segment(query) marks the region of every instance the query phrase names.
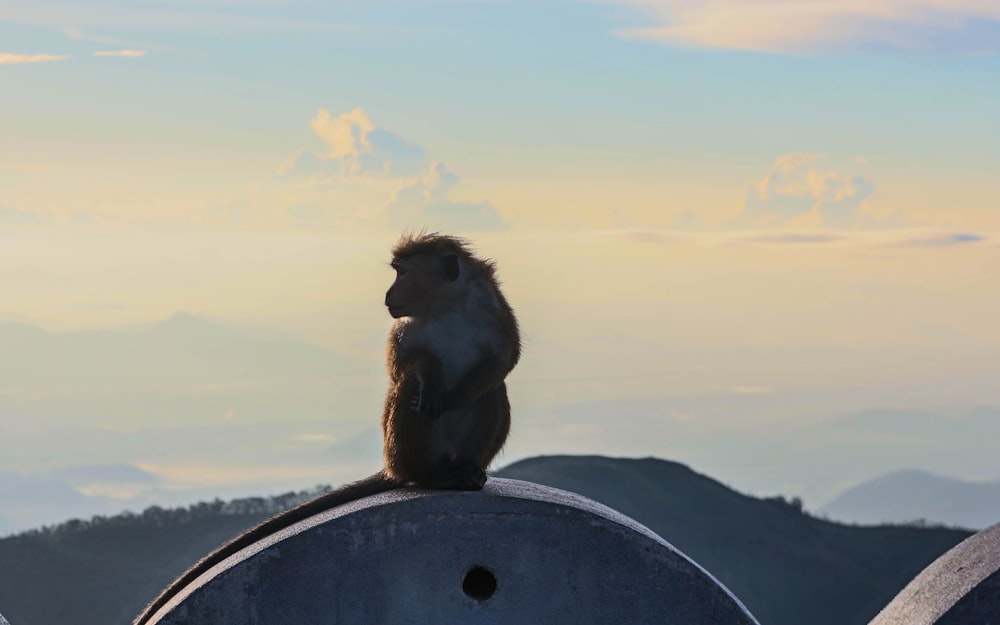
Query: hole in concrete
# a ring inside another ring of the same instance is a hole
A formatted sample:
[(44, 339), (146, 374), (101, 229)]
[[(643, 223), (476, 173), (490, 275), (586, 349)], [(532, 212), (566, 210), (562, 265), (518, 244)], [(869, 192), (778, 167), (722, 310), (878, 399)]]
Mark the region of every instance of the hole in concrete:
[(463, 581), (462, 588), (465, 594), (469, 597), (478, 601), (484, 601), (488, 599), (495, 593), (497, 586), (497, 582), (496, 578), (492, 572), (484, 567), (476, 565), (467, 572)]

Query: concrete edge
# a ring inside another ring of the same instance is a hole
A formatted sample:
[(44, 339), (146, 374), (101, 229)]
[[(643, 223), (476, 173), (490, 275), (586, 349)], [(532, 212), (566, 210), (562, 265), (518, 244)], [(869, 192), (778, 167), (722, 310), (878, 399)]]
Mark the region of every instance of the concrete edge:
[(980, 584), (991, 576), (1000, 572), (1000, 522), (967, 538), (937, 558), (915, 577), (870, 621), (869, 625), (933, 625)]
[[(314, 527), (373, 507), (404, 504), (413, 499), (433, 497), (486, 497), (528, 500), (592, 514), (641, 535), (682, 558), (737, 605), (756, 623), (755, 618), (743, 602), (726, 586), (702, 566), (651, 530), (633, 519), (609, 507), (573, 492), (522, 480), (490, 477), (482, 491), (433, 490), (409, 487), (392, 490), (356, 500), (311, 516), (254, 543), (213, 566), (186, 586), (184, 590), (199, 588), (221, 574), (286, 539)], [(151, 616), (151, 622), (155, 622), (185, 600), (189, 593), (182, 591), (173, 597)]]

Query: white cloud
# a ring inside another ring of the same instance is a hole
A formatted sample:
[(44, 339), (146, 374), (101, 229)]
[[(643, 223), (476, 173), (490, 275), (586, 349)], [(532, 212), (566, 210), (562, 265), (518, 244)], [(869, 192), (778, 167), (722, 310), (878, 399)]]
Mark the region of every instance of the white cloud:
[(755, 183), (748, 186), (740, 219), (745, 225), (842, 226), (854, 225), (860, 219), (857, 210), (875, 191), (875, 184), (867, 178), (856, 173), (840, 173), (829, 168), (828, 159), (822, 155), (809, 153), (791, 153), (779, 157), (770, 171)]
[(419, 145), (409, 142), (391, 131), (375, 125), (363, 109), (357, 108), (349, 112), (335, 116), (325, 109), (320, 109), (310, 123), (311, 128), (327, 147), (324, 153), (302, 150), (278, 168), (278, 175), (285, 176), (329, 177), (372, 176), (391, 178), (410, 178), (424, 173), (430, 161), (425, 150)]
[(650, 14), (659, 25), (653, 27), (626, 29), (619, 32), (624, 37), (647, 39), (680, 46), (734, 49), (787, 53), (870, 50), (876, 49), (929, 50), (982, 53), (1000, 50), (1000, 4), (991, 0), (816, 0), (805, 2), (782, 0), (707, 0), (696, 2), (685, 0), (621, 0)]
[[(296, 201), (286, 205), (285, 216), (292, 225), (303, 227), (330, 227), (351, 220), (350, 212), (359, 217), (362, 213), (394, 228), (408, 230), (432, 229), (480, 231), (502, 229), (506, 225), (490, 201), (469, 202), (452, 199), (451, 194), (459, 184), (459, 177), (446, 169), (443, 163), (433, 161), (423, 147), (375, 124), (363, 109), (358, 108), (337, 116), (321, 108), (309, 125), (325, 145), (325, 151), (300, 150), (277, 169), (278, 180), (297, 187)], [(372, 202), (372, 194), (383, 193), (380, 201)]]
[(71, 56), (65, 55), (39, 54), (24, 54), (0, 53), (0, 65), (19, 64), (27, 64), (54, 61), (68, 60)]
[(359, 107), (350, 112), (334, 117), (327, 111), (323, 109), (319, 110), (316, 117), (311, 122), (311, 127), (327, 144), (329, 148), (327, 158), (339, 158), (359, 155), (363, 149), (370, 150), (371, 146), (366, 136), (375, 128), (364, 111)]
[(129, 49), (122, 49), (124, 50), (104, 51), (100, 51), (94, 52), (94, 56), (101, 57), (141, 57), (146, 55), (147, 51), (143, 50)]
[(443, 163), (437, 162), (432, 164), (427, 175), (405, 186), (397, 191), (387, 208), (390, 224), (404, 230), (415, 230), (424, 229), (471, 230), (476, 231), (504, 229), (505, 225), (492, 203), (485, 201), (476, 203), (451, 201), (448, 194), (459, 184), (459, 177), (448, 171)]
[(768, 246), (812, 246), (862, 248), (906, 247), (911, 248), (944, 248), (971, 245), (1000, 245), (1000, 233), (985, 231), (974, 232), (909, 228), (854, 230), (776, 229), (742, 230), (715, 232), (679, 233), (673, 230), (617, 230), (589, 233), (593, 236), (622, 237), (637, 243), (653, 245)]

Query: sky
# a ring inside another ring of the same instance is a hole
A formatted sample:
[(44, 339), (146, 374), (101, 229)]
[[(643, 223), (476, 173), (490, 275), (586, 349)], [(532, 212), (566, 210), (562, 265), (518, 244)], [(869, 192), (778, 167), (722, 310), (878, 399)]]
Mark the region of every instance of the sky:
[[(983, 440), (1000, 417), (1000, 203), (1000, 8), (988, 0), (880, 0), (795, 3), (772, 0), (433, 1), (5, 1), (0, 9), (0, 322), (8, 329), (0, 402), (0, 492), (29, 492), (43, 482), (76, 503), (42, 514), (27, 500), (22, 523), (50, 520), (90, 505), (128, 506), (347, 481), (377, 469), (377, 418), (384, 381), (381, 344), (390, 321), (381, 304), (389, 282), (388, 250), (401, 232), (428, 229), (464, 235), (495, 260), (526, 337), (524, 358), (510, 378), (515, 426), (502, 463), (537, 453), (600, 453), (677, 459), (747, 492), (799, 495), (816, 507), (845, 487), (888, 470), (915, 467), (969, 480), (1000, 479), (1000, 456)], [(191, 351), (141, 352), (162, 362), (129, 378), (143, 362), (107, 359), (104, 377), (80, 377), (83, 364), (61, 379), (45, 364), (96, 357), (104, 343), (158, 329), (187, 337), (241, 330), (259, 352), (289, 365), (248, 382), (242, 371), (191, 368)], [(357, 461), (338, 461), (356, 435), (375, 451)], [(871, 425), (888, 428), (891, 445), (872, 446)], [(15, 335), (29, 325), (46, 335)], [(296, 383), (297, 367), (314, 367)]]

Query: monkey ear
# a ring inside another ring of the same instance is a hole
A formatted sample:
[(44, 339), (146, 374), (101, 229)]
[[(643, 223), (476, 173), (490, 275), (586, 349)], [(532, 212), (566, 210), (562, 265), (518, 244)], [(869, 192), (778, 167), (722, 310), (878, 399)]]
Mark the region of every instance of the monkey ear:
[(446, 275), (451, 282), (457, 280), (460, 274), (460, 268), (458, 256), (454, 254), (443, 256), (444, 266)]

